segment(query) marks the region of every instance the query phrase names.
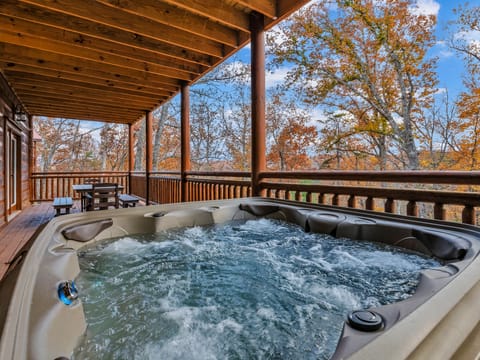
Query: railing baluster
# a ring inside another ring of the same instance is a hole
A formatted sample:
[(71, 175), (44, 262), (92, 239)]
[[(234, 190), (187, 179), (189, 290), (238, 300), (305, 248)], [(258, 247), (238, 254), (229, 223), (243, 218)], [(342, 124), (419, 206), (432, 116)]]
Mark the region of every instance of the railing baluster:
[(307, 192), (306, 195), (306, 202), (308, 203), (312, 203), (312, 192)]
[(353, 194), (349, 196), (348, 201), (348, 207), (352, 208), (356, 208), (356, 199), (355, 194), (354, 196)]
[(435, 203), (434, 206), (434, 219), (441, 220), (445, 220), (445, 210), (443, 204), (444, 203)]
[(333, 194), (332, 198), (331, 202), (332, 200), (332, 205), (337, 206), (339, 205), (339, 195), (337, 194)]
[(475, 225), (475, 209), (473, 206), (469, 205), (465, 205), (463, 210), (462, 213), (462, 221), (463, 223)]
[(410, 200), (407, 205), (407, 215), (411, 216), (418, 217), (418, 207), (416, 201), (414, 201)]
[(396, 209), (395, 202), (393, 198), (387, 198), (387, 199), (385, 203), (385, 212), (390, 213), (395, 213)]
[(366, 210), (370, 210), (373, 211), (374, 209), (374, 198), (372, 196), (368, 196), (366, 200), (365, 206)]
[(324, 193), (320, 193), (318, 194), (318, 198), (317, 202), (320, 204), (324, 204), (325, 202), (325, 195)]
[(299, 191), (295, 191), (295, 200), (297, 201), (301, 201), (301, 192)]

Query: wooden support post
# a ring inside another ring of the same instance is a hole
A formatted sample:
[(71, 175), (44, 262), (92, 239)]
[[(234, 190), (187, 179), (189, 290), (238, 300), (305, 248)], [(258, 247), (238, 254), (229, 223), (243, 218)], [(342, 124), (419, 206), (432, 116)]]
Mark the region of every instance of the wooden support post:
[(266, 166), (265, 151), (266, 147), (265, 130), (265, 70), (264, 15), (254, 12), (250, 16), (251, 46), (251, 123), (251, 130), (252, 134), (251, 141), (251, 168), (252, 196), (262, 196), (262, 191), (260, 185), (260, 173), (266, 170)]
[(191, 169), (190, 154), (190, 105), (189, 86), (184, 83), (181, 88), (181, 189), (182, 187), (181, 196), (181, 202), (191, 201), (191, 197), (188, 193), (186, 174)]
[(128, 133), (128, 188), (127, 190), (130, 195), (132, 192), (132, 173), (134, 169), (134, 129), (133, 124), (129, 124), (128, 127), (129, 132)]
[(152, 140), (153, 136), (153, 113), (150, 111), (146, 111), (146, 135), (145, 139), (146, 143), (146, 205), (150, 205), (150, 173), (152, 172), (153, 164), (153, 145)]

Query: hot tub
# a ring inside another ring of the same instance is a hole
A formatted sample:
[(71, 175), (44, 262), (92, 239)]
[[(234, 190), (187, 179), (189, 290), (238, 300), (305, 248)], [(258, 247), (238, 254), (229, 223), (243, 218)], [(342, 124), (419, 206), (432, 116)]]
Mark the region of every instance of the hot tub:
[(13, 293), (0, 345), (0, 359), (53, 359), (70, 357), (87, 326), (81, 301), (75, 298), (71, 283), (80, 273), (77, 251), (96, 242), (130, 234), (153, 233), (173, 228), (212, 225), (231, 221), (261, 218), (278, 219), (299, 225), (307, 232), (331, 234), (336, 237), (385, 243), (437, 258), (443, 266), (422, 271), (419, 284), (413, 296), (397, 303), (366, 309), (354, 309), (346, 316), (341, 335), (332, 358), (371, 359), (384, 355), (391, 359), (418, 358), (474, 358), (480, 350), (480, 315), (477, 308), (480, 297), (480, 261), (477, 256), (480, 249), (480, 233), (477, 227), (340, 208), (266, 199), (256, 198), (153, 206), (86, 213), (54, 218), (38, 236), (26, 258)]

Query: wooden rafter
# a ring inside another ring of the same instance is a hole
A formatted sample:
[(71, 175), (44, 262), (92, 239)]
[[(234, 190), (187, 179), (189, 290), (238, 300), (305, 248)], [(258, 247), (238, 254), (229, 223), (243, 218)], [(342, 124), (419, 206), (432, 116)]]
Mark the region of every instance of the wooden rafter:
[(28, 111), (33, 115), (98, 120), (131, 124), (174, 96), (180, 91), (181, 86), (190, 85), (249, 41), (250, 36), (249, 21), (251, 12), (260, 13), (265, 18), (265, 29), (269, 28), (307, 2), (305, 0), (76, 0), (0, 0), (0, 70), (13, 88)]

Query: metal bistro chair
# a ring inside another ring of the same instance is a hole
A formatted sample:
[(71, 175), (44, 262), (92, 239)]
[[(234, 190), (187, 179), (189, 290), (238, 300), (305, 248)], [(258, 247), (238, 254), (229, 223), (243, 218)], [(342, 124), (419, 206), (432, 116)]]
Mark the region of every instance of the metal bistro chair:
[(86, 194), (87, 201), (87, 205), (86, 207), (87, 211), (102, 210), (106, 210), (110, 207), (119, 208), (119, 191), (117, 183), (93, 183), (92, 186), (92, 191)]

